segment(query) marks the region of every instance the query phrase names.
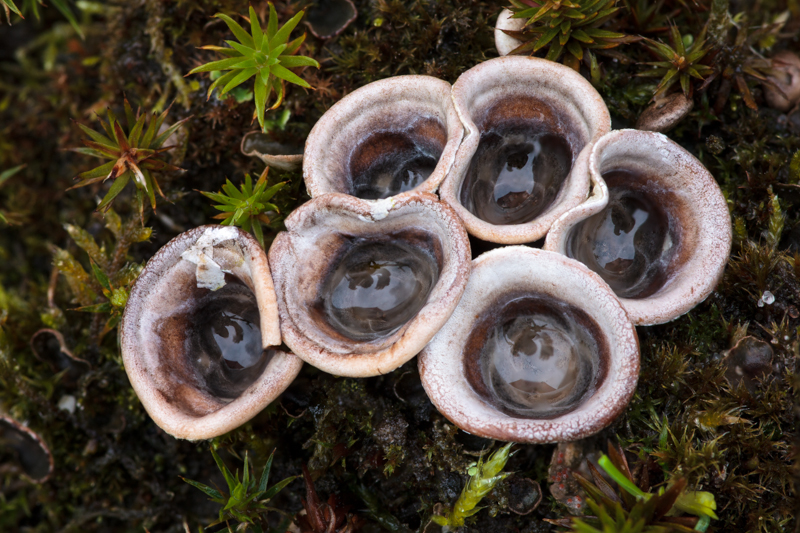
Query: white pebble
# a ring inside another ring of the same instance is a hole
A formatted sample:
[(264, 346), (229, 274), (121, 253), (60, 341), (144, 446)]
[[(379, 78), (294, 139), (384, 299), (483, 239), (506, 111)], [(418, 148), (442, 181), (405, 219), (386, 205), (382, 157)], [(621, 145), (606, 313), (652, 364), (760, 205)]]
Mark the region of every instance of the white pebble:
[(74, 413), (76, 406), (76, 400), (74, 396), (70, 395), (63, 395), (59, 400), (57, 406), (60, 410), (64, 410), (70, 413), (70, 414)]

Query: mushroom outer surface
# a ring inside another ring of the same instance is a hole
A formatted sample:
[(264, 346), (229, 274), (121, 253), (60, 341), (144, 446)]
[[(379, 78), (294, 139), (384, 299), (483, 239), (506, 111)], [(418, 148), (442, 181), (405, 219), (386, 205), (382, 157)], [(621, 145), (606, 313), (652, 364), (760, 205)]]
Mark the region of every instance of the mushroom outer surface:
[[(159, 426), (174, 437), (193, 440), (212, 438), (236, 428), (256, 415), (289, 386), (301, 369), (302, 361), (294, 355), (275, 351), (260, 375), (236, 398), (219, 398), (208, 390), (193, 363), (196, 353), (187, 353), (190, 306), (196, 302), (200, 282), (214, 281), (214, 272), (219, 266), (226, 282), (244, 285), (255, 297), (260, 323), (260, 343), (263, 350), (281, 343), (276, 300), (266, 255), (257, 241), (250, 235), (234, 227), (209, 225), (196, 228), (179, 235), (164, 246), (151, 258), (133, 286), (120, 327), (120, 342), (124, 366), (134, 389), (148, 413)], [(196, 263), (181, 256), (197, 251), (202, 256), (201, 244), (214, 250)]]
[(769, 106), (783, 112), (789, 111), (800, 102), (800, 58), (795, 52), (784, 50), (776, 54), (772, 59), (772, 72), (767, 79), (773, 84), (763, 83), (764, 96)]
[[(461, 302), (447, 323), (419, 355), (419, 367), (422, 383), (432, 402), (446, 418), (465, 431), (486, 438), (525, 443), (547, 443), (578, 440), (600, 431), (622, 412), (634, 393), (639, 373), (639, 349), (637, 335), (624, 310), (610, 288), (595, 274), (578, 262), (554, 253), (522, 246), (511, 246), (490, 251), (474, 260), (472, 272)], [(493, 302), (507, 294), (518, 294), (522, 292), (562, 302), (582, 310), (597, 324), (607, 349), (593, 393), (570, 411), (550, 418), (528, 418), (506, 414), (477, 392), (467, 376), (469, 370), (463, 356), (464, 351), (476, 349), (468, 345), (468, 334)]]
[[(619, 298), (632, 322), (637, 325), (651, 325), (669, 322), (684, 314), (708, 297), (721, 278), (730, 253), (732, 238), (731, 222), (726, 202), (714, 178), (694, 156), (662, 134), (628, 129), (613, 131), (596, 143), (589, 164), (594, 182), (603, 182), (603, 174), (613, 171), (629, 171), (664, 210), (668, 219), (673, 247), (663, 283), (653, 294), (639, 298)], [(570, 256), (569, 243), (576, 226), (606, 206), (595, 205), (591, 210), (576, 209), (563, 215), (554, 225), (546, 239), (544, 249)]]
[(303, 159), (302, 150), (292, 146), (272, 141), (269, 136), (258, 130), (246, 133), (243, 137), (240, 146), (240, 150), (243, 155), (250, 157), (256, 157), (262, 160), (266, 165), (283, 170), (296, 170), (302, 165)]
[(452, 102), (450, 84), (430, 76), (408, 75), (393, 77), (370, 83), (352, 92), (328, 109), (315, 125), (307, 138), (304, 153), (303, 174), (308, 193), (313, 198), (331, 192), (354, 194), (356, 185), (353, 180), (388, 159), (388, 164), (396, 166), (397, 161), (391, 161), (392, 153), (404, 149), (438, 152), (437, 161), (430, 175), (412, 190), (434, 193), (451, 168), (464, 130)]
[[(388, 373), (414, 357), (443, 325), (455, 308), (467, 283), (471, 266), (468, 236), (457, 216), (448, 206), (429, 193), (411, 192), (378, 201), (365, 201), (349, 195), (332, 193), (318, 197), (298, 208), (286, 220), (286, 230), (277, 236), (269, 252), (269, 260), (274, 276), (284, 342), (302, 359), (322, 370), (339, 376), (366, 377)], [(392, 332), (373, 339), (358, 341), (335, 329), (319, 308), (332, 298), (321, 293), (349, 247), (356, 241), (372, 244), (407, 242), (410, 249), (426, 249), (436, 264), (437, 276), (424, 304), (409, 320)]]
[[(466, 132), (456, 154), (452, 169), (440, 188), (440, 197), (457, 211), (470, 234), (484, 241), (505, 244), (520, 244), (536, 241), (544, 236), (558, 217), (586, 200), (589, 190), (588, 160), (592, 144), (610, 130), (611, 125), (609, 112), (602, 98), (587, 80), (570, 68), (554, 62), (532, 57), (506, 56), (484, 62), (463, 73), (453, 85), (453, 100)], [(554, 199), (532, 220), (521, 223), (496, 225), (481, 219), (461, 204), (462, 191), (484, 131), (501, 127), (506, 123), (525, 124), (541, 133), (560, 137), (568, 146), (571, 153), (571, 166)]]
[(636, 125), (636, 129), (663, 133), (668, 131), (674, 127), (689, 114), (693, 107), (694, 100), (686, 97), (683, 93), (679, 91), (666, 96), (657, 100), (643, 111), (638, 120)]
[(505, 56), (524, 43), (519, 40), (505, 33), (503, 30), (520, 31), (524, 28), (526, 19), (522, 18), (513, 18), (513, 12), (504, 8), (498, 16), (494, 32), (495, 44), (497, 51), (500, 56)]

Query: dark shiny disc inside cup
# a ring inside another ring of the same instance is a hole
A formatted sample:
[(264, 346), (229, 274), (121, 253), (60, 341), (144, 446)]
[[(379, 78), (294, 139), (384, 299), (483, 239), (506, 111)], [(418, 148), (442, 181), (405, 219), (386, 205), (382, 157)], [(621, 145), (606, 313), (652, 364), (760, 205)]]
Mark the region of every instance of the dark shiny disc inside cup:
[(641, 177), (626, 170), (613, 170), (602, 175), (609, 188), (609, 202), (604, 210), (581, 222), (572, 229), (567, 242), (567, 254), (583, 263), (602, 277), (620, 298), (645, 298), (657, 292), (664, 284), (668, 276), (668, 266), (676, 251), (679, 240), (676, 229), (670, 229), (670, 220), (665, 209), (670, 203), (668, 197), (652, 188), (643, 185)]
[(326, 322), (338, 333), (349, 339), (357, 341), (373, 341), (390, 335), (398, 330), (410, 320), (422, 309), (438, 279), (439, 269), (434, 255), (423, 246), (416, 246), (401, 239), (392, 239), (387, 237), (376, 240), (369, 238), (355, 238), (346, 243), (327, 276), (322, 283), (320, 301), (318, 305)]
[(188, 319), (189, 330), (186, 335), (186, 352), (209, 392), (220, 398), (234, 399), (247, 389), (263, 372), (274, 352), (262, 348), (259, 311), (255, 297), (249, 288), (228, 274), (225, 285), (216, 291), (200, 289), (202, 293)]
[(521, 294), (503, 296), (486, 310), (469, 335), (464, 361), (466, 376), (475, 391), (487, 401), (505, 413), (515, 417), (545, 419), (556, 417), (572, 411), (592, 395), (604, 378), (608, 349), (601, 335), (599, 326), (583, 311), (567, 303), (538, 294)]
[(543, 213), (552, 205), (568, 176), (572, 166), (573, 155), (569, 144), (565, 138), (542, 130), (540, 125), (520, 123), (508, 123), (499, 125), (481, 134), (480, 143), (473, 157), (460, 192), (460, 203), (478, 218), (494, 225), (509, 225), (530, 222)]
[(400, 130), (376, 131), (360, 142), (350, 159), (351, 185), (351, 194), (357, 197), (370, 200), (386, 198), (414, 189), (425, 181), (434, 172), (446, 143), (446, 130), (438, 121), (431, 119), (421, 119), (416, 121), (406, 129)]

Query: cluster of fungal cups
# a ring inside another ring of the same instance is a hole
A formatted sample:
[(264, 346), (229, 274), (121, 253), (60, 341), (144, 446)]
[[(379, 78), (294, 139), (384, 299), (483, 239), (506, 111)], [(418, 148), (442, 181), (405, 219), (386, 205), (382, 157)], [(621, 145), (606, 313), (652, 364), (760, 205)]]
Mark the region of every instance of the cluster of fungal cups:
[[(634, 392), (639, 371), (639, 353), (635, 325), (663, 323), (684, 313), (709, 295), (722, 273), (730, 249), (731, 231), (726, 204), (713, 178), (694, 157), (661, 134), (631, 130), (611, 131), (608, 109), (590, 83), (570, 69), (538, 58), (500, 57), (465, 71), (454, 85), (426, 76), (402, 76), (371, 83), (338, 101), (315, 125), (306, 143), (302, 170), (311, 200), (293, 212), (266, 254), (249, 235), (230, 227), (203, 226), (176, 237), (152, 258), (133, 288), (121, 327), (122, 355), (132, 384), (152, 418), (172, 436), (191, 439), (211, 438), (246, 422), (290, 385), (304, 361), (338, 376), (367, 377), (390, 372), (417, 355), (422, 383), (435, 406), (457, 426), (477, 436), (532, 443), (574, 440), (599, 431), (622, 411)], [(470, 241), (492, 243), (493, 249), (473, 259)], [(543, 250), (530, 245), (545, 238)], [(279, 351), (283, 342), (293, 353)]]

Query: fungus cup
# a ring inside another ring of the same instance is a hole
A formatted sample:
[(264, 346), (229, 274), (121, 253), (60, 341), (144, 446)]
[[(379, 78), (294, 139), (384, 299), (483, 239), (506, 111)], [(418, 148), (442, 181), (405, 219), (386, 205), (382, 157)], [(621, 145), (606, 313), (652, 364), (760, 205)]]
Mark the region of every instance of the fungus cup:
[(11, 418), (0, 415), (0, 450), (4, 451), (3, 455), (12, 455), (11, 460), (19, 465), (24, 476), (34, 483), (43, 483), (47, 481), (53, 472), (54, 467), (53, 456), (41, 437), (33, 431)]
[(506, 56), (512, 51), (522, 45), (522, 41), (507, 34), (504, 30), (511, 31), (520, 31), (525, 27), (526, 19), (522, 18), (513, 18), (513, 12), (508, 9), (503, 9), (498, 16), (494, 32), (495, 44), (497, 51), (500, 56)]
[(642, 113), (636, 123), (636, 129), (657, 132), (666, 132), (673, 128), (689, 114), (693, 107), (694, 103), (693, 99), (688, 98), (681, 92), (676, 92), (656, 99), (654, 103), (647, 107)]
[(241, 142), (240, 150), (243, 155), (250, 157), (256, 157), (260, 159), (269, 166), (283, 170), (296, 170), (302, 165), (303, 159), (302, 148), (291, 145), (273, 141), (268, 135), (259, 131), (252, 131), (244, 135)]
[(352, 0), (317, 0), (307, 8), (307, 15), (305, 23), (311, 32), (316, 38), (324, 40), (335, 37), (345, 30), (357, 17), (358, 12)]
[(285, 390), (300, 371), (303, 362), (296, 357), (270, 348), (279, 345), (281, 340), (274, 289), (265, 253), (253, 237), (233, 226), (201, 226), (177, 236), (160, 250), (148, 263), (132, 289), (120, 328), (120, 341), (123, 361), (132, 385), (148, 413), (159, 426), (173, 436), (192, 440), (212, 438), (234, 429), (254, 416)]
[(771, 61), (772, 65), (768, 81), (763, 83), (764, 95), (769, 106), (780, 111), (786, 112), (797, 106), (800, 101), (800, 57), (794, 52), (786, 50), (776, 53)]
[(610, 129), (609, 112), (597, 91), (579, 74), (567, 67), (542, 59), (522, 57), (503, 57), (484, 62), (462, 74), (453, 86), (453, 102), (464, 124), (465, 134), (450, 172), (441, 187), (441, 199), (455, 209), (471, 235), (490, 242), (508, 244), (532, 242), (543, 237), (557, 217), (586, 200), (589, 188), (588, 158), (592, 144)]
[(751, 336), (745, 336), (736, 342), (734, 346), (728, 350), (722, 364), (726, 367), (725, 377), (734, 388), (743, 382), (750, 393), (755, 393), (758, 387), (759, 379), (766, 379), (773, 371), (772, 364), (774, 353), (772, 348), (768, 343)]
[(428, 76), (409, 75), (393, 77), (371, 83), (352, 92), (330, 108), (315, 125), (307, 139), (304, 155), (304, 179), (311, 198), (327, 193), (335, 192), (353, 195), (363, 199), (381, 199), (411, 190), (434, 193), (451, 167), (464, 130), (451, 101), (451, 87), (447, 82)]
[(62, 373), (59, 380), (61, 384), (71, 388), (77, 386), (80, 377), (91, 369), (90, 363), (74, 355), (67, 345), (63, 335), (57, 330), (46, 328), (38, 330), (31, 338), (30, 343), (32, 352), (36, 358), (48, 365), (54, 373)]
[(564, 214), (554, 225), (545, 242), (545, 249), (577, 259), (599, 274), (614, 290), (635, 325), (649, 325), (667, 322), (685, 314), (709, 295), (721, 277), (729, 256), (732, 236), (730, 218), (725, 200), (715, 180), (700, 162), (684, 149), (661, 134), (634, 130), (617, 130), (603, 137), (594, 147), (589, 165), (595, 188), (593, 201)]
[(274, 276), (284, 342), (301, 358), (324, 371), (340, 376), (365, 377), (390, 372), (416, 355), (443, 325), (457, 304), (466, 284), (470, 269), (470, 249), (467, 234), (455, 213), (433, 195), (420, 192), (411, 192), (379, 201), (365, 201), (348, 195), (332, 193), (318, 197), (295, 210), (286, 220), (286, 231), (279, 234), (270, 249), (269, 258)]
[(523, 516), (529, 514), (538, 507), (542, 500), (543, 494), (539, 483), (530, 478), (524, 478), (513, 476), (506, 483), (509, 488), (508, 495), (508, 509), (514, 513)]
[(460, 303), (446, 324), (419, 355), (419, 367), (422, 383), (431, 400), (443, 415), (464, 431), (486, 438), (529, 443), (546, 443), (577, 440), (595, 433), (607, 425), (625, 408), (635, 389), (639, 370), (639, 352), (636, 332), (615, 295), (601, 279), (582, 264), (555, 253), (518, 246), (491, 250), (474, 260), (470, 278)]

